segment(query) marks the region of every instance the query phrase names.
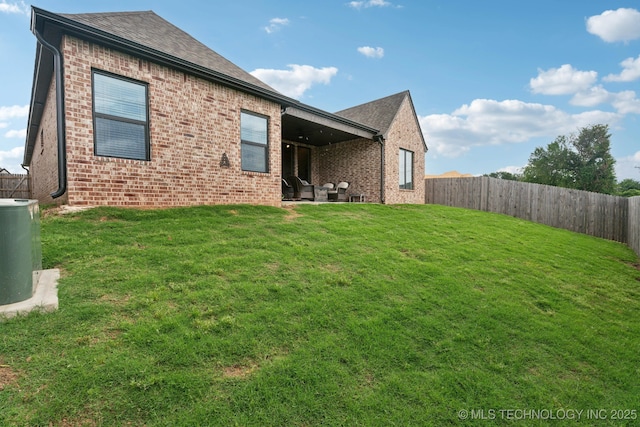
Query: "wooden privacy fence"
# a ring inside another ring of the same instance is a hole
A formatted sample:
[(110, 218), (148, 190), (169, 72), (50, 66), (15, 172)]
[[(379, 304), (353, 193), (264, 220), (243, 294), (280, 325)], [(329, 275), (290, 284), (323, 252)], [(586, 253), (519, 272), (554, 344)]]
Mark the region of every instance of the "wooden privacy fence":
[(0, 198), (29, 199), (30, 195), (29, 176), (25, 174), (0, 174)]
[(627, 244), (640, 256), (640, 196), (630, 198), (628, 202), (629, 206), (628, 223), (628, 240)]
[(472, 178), (442, 178), (425, 180), (425, 203), (430, 204), (439, 204), (505, 214), (534, 222), (628, 244), (640, 256), (640, 197), (628, 198), (544, 185), (519, 182), (486, 177), (474, 177)]

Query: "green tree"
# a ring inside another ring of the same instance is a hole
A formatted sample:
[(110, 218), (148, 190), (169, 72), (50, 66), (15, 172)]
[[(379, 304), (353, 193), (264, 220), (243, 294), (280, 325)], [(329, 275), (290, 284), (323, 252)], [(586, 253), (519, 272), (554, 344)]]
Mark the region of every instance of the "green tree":
[(529, 157), (529, 161), (523, 172), (523, 181), (529, 182), (564, 187), (574, 188), (576, 179), (575, 172), (577, 160), (577, 155), (571, 150), (569, 139), (565, 136), (560, 136), (545, 148), (537, 147)]
[(559, 136), (545, 148), (537, 147), (530, 156), (529, 161), (523, 172), (523, 181), (558, 186), (602, 193), (611, 194), (616, 191), (616, 180), (614, 168), (615, 160), (610, 152), (610, 136), (607, 125), (598, 124), (580, 129), (579, 135)]
[(623, 180), (618, 183), (617, 194), (621, 196), (628, 197), (640, 196), (640, 181), (628, 178)]
[(487, 174), (483, 175), (489, 177), (506, 180), (518, 181), (522, 178), (520, 174), (516, 174), (505, 171), (497, 171), (499, 172), (494, 172)]
[(572, 144), (578, 155), (578, 167), (576, 171), (576, 188), (589, 191), (612, 194), (616, 191), (615, 160), (610, 152), (610, 135), (608, 131), (608, 125), (594, 125), (594, 126), (582, 128), (578, 136), (572, 140)]

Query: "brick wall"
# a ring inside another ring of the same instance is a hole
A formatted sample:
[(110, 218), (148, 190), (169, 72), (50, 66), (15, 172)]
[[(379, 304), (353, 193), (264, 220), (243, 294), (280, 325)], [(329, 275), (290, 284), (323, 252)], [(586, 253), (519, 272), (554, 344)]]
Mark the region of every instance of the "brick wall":
[(40, 128), (38, 133), (33, 151), (30, 167), (31, 191), (31, 197), (40, 201), (40, 204), (66, 203), (66, 194), (55, 200), (49, 194), (58, 189), (57, 142), (57, 121), (56, 117), (57, 111), (55, 96), (56, 87), (55, 78), (52, 78), (49, 91), (44, 107)]
[(346, 181), (350, 183), (347, 194), (356, 193), (365, 195), (366, 201), (380, 203), (381, 148), (379, 143), (365, 139), (358, 139), (334, 144), (317, 147), (312, 154), (315, 159), (314, 164), (317, 168), (313, 173), (318, 177), (317, 181), (320, 185), (326, 182), (332, 182), (336, 184), (341, 181)]
[[(388, 204), (409, 203), (407, 204), (424, 203), (425, 188), (423, 178), (425, 171), (424, 161), (425, 149), (421, 133), (410, 98), (406, 97), (387, 134), (384, 145), (385, 155), (384, 202)], [(303, 146), (311, 149), (311, 183), (319, 186), (330, 181), (336, 184), (342, 180), (350, 183), (348, 194), (364, 194), (368, 202), (380, 203), (381, 147), (378, 142), (362, 138), (318, 147), (287, 141), (295, 146)], [(414, 152), (413, 167), (413, 178), (414, 190), (399, 189), (399, 152), (400, 148)]]
[[(278, 206), (280, 202), (281, 134), (280, 105), (199, 78), (92, 43), (65, 35), (61, 45), (65, 66), (65, 95), (67, 138), (68, 185), (67, 202), (71, 205), (101, 205), (155, 207), (212, 204), (248, 203)], [(92, 68), (98, 69), (148, 83), (149, 91), (150, 145), (150, 161), (143, 161), (95, 156), (93, 150), (92, 91), (91, 78)], [(269, 173), (242, 172), (240, 161), (240, 114), (242, 109), (270, 117), (269, 122)], [(230, 167), (221, 167), (220, 162), (224, 152), (229, 157)]]
[[(61, 44), (65, 66), (65, 93), (67, 140), (68, 193), (54, 202), (75, 205), (104, 205), (154, 207), (205, 204), (249, 203), (279, 206), (281, 198), (280, 184), (281, 164), (281, 126), (280, 105), (184, 73), (179, 71), (66, 35)], [(102, 70), (147, 83), (149, 88), (150, 143), (150, 161), (143, 161), (95, 156), (93, 150), (92, 92), (91, 78), (92, 69)], [(424, 152), (424, 148), (412, 105), (407, 97), (389, 131), (385, 143), (385, 203), (423, 203), (424, 197)], [(347, 193), (363, 193), (369, 202), (381, 202), (380, 191), (381, 145), (365, 138), (350, 141), (319, 147), (311, 146), (311, 180), (313, 184), (348, 181), (351, 185)], [(49, 193), (57, 189), (57, 171), (55, 103), (55, 83), (52, 83), (41, 125), (42, 137), (38, 137), (31, 165), (33, 196), (43, 203), (52, 203)], [(241, 109), (269, 116), (269, 173), (243, 172), (240, 163), (240, 115)], [(400, 147), (414, 152), (414, 190), (400, 190), (398, 182), (398, 155)], [(223, 153), (229, 157), (230, 167), (226, 168), (219, 166)]]
[[(423, 177), (425, 173), (425, 149), (421, 135), (421, 130), (417, 122), (414, 110), (408, 96), (402, 104), (386, 136), (385, 147), (385, 203), (389, 204), (406, 203), (414, 204), (419, 203), (424, 203), (425, 197), (425, 186)], [(413, 165), (413, 190), (404, 190), (399, 188), (399, 148), (401, 148), (414, 152)]]

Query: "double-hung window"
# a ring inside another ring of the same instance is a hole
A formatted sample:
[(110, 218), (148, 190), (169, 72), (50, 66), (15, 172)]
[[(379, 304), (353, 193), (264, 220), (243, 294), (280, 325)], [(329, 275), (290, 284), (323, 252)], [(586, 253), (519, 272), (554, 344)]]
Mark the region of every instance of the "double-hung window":
[(93, 70), (93, 109), (94, 131), (94, 152), (96, 156), (116, 157), (140, 160), (150, 160), (149, 141), (148, 94), (148, 84), (118, 76)]
[(268, 172), (268, 120), (266, 117), (246, 112), (241, 112), (241, 164), (242, 170), (257, 172)]
[(413, 162), (414, 152), (403, 149), (399, 149), (399, 185), (400, 189), (413, 190)]

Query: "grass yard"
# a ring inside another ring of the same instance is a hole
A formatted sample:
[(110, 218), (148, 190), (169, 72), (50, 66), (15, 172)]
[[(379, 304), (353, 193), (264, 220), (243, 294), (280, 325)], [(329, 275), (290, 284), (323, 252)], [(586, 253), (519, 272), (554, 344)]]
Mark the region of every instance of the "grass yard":
[[(449, 425), (639, 425), (640, 409), (640, 274), (637, 256), (623, 245), (499, 215), (430, 205), (331, 204), (284, 209), (250, 206), (222, 206), (161, 210), (96, 209), (62, 216), (44, 212), (42, 222), (43, 268), (61, 268), (59, 311), (47, 315), (34, 313), (0, 323), (0, 426), (152, 426), (239, 425), (243, 426), (390, 425), (444, 426)], [(530, 410), (545, 418), (582, 414), (572, 420), (522, 420), (528, 413), (506, 410)]]

